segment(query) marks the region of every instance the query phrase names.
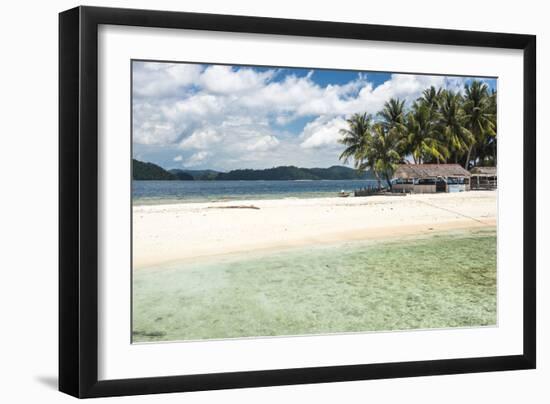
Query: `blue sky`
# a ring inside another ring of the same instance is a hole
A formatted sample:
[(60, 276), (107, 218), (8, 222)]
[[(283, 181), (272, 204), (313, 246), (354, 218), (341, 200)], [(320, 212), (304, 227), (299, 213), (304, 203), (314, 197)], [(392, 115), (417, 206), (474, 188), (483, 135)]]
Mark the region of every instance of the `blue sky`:
[[(337, 159), (343, 147), (338, 143), (340, 129), (345, 127), (345, 118), (356, 112), (378, 113), (385, 101), (392, 97), (403, 99), (409, 104), (420, 96), (421, 92), (432, 85), (460, 91), (472, 78), (449, 76), (439, 76), (293, 68), (276, 68), (133, 61), (133, 158), (154, 163), (166, 168), (214, 169), (223, 171), (240, 168), (266, 168), (282, 165), (293, 165), (305, 167), (326, 167), (342, 163)], [(492, 89), (496, 88), (496, 79), (483, 79)]]

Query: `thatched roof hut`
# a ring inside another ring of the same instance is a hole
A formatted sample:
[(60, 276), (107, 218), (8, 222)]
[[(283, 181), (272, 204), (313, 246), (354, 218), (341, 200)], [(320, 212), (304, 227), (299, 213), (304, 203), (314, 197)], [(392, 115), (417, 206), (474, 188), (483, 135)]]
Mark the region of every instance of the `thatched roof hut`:
[(459, 164), (400, 164), (394, 174), (394, 178), (411, 179), (444, 178), (452, 177), (461, 178), (470, 177), (471, 174)]
[(471, 185), (472, 189), (486, 189), (488, 190), (497, 188), (497, 171), (496, 167), (475, 167), (471, 169)]
[(458, 164), (403, 164), (398, 166), (394, 173), (395, 183), (393, 187), (393, 192), (418, 193), (457, 192), (469, 191), (469, 179), (471, 175), (468, 171)]
[(498, 175), (497, 174), (497, 170), (496, 167), (475, 167), (470, 170), (470, 171), (472, 175), (494, 176)]

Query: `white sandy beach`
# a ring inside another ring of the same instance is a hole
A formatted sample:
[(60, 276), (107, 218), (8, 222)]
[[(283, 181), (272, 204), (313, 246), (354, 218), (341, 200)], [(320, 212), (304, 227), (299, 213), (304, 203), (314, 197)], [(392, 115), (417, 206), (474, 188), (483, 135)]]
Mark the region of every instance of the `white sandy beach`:
[[(174, 261), (195, 259), (217, 255), (268, 249), (272, 249), (356, 240), (382, 239), (389, 237), (414, 235), (446, 230), (496, 226), (496, 191), (476, 191), (462, 193), (336, 198), (256, 200), (140, 206), (133, 207), (133, 264), (135, 269), (157, 265)], [(228, 208), (243, 205), (256, 207), (260, 209), (238, 208)]]

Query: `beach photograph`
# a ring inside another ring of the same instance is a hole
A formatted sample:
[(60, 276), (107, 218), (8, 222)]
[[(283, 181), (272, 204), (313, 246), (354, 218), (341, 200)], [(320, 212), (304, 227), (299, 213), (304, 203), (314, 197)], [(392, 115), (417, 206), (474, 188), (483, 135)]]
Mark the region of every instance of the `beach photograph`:
[(132, 343), (142, 343), (380, 332), (487, 327), (497, 326), (497, 78), (285, 67), (132, 60)]

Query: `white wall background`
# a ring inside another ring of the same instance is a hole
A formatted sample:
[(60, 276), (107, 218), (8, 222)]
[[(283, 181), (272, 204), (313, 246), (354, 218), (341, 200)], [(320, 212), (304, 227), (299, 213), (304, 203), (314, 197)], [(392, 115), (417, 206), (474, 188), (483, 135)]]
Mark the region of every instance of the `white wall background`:
[[(56, 391), (57, 377), (57, 22), (57, 13), (80, 4), (73, 1), (42, 2), (7, 2), (2, 5), (0, 83), (0, 158), (1, 186), (0, 207), (1, 267), (0, 290), (0, 395), (2, 402), (13, 403), (25, 402), (58, 403), (68, 402), (72, 399)], [(464, 0), (445, 4), (439, 0), (372, 2), (345, 0), (334, 2), (317, 2), (239, 0), (137, 1), (90, 1), (87, 5), (144, 8), (311, 19), (441, 28), (527, 33), (538, 35), (538, 202), (538, 370), (526, 371), (326, 384), (120, 398), (109, 399), (110, 402), (145, 403), (209, 403), (220, 402), (259, 403), (302, 402), (404, 402), (415, 403), (514, 402), (545, 403), (550, 400), (550, 315), (550, 276), (546, 270), (550, 261), (549, 232), (544, 227), (549, 224), (549, 215), (543, 208), (550, 203), (550, 192), (542, 177), (550, 174), (543, 164), (547, 154), (541, 151), (550, 148), (549, 125), (545, 112), (550, 108), (550, 98), (542, 94), (549, 90), (550, 54), (550, 27), (545, 2), (530, 0), (507, 3), (494, 1)]]

